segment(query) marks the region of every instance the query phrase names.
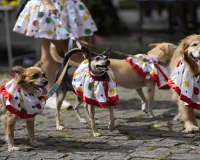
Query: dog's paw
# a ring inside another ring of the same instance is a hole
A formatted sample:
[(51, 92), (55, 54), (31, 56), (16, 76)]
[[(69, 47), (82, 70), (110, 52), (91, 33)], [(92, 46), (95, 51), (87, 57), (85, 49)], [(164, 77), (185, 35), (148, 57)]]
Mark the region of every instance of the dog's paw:
[(108, 129), (112, 132), (114, 128), (114, 123), (109, 122), (108, 125)]
[(34, 140), (30, 142), (33, 147), (44, 146), (44, 143), (36, 141), (37, 140)]
[(149, 111), (148, 114), (150, 118), (154, 118), (155, 116), (152, 111)]
[(64, 129), (64, 126), (60, 125), (56, 126), (56, 129), (59, 130), (59, 131)]
[(94, 138), (95, 137), (97, 137), (101, 136), (101, 134), (97, 132), (93, 133)]
[(185, 125), (185, 129), (184, 132), (186, 132), (186, 133), (199, 131), (199, 127), (196, 126), (190, 122), (185, 122), (184, 127)]
[(96, 124), (100, 124), (100, 121), (96, 120), (95, 121)]
[(86, 119), (82, 118), (79, 119), (80, 123), (85, 124), (87, 123)]
[(178, 114), (172, 119), (175, 121), (179, 121), (180, 119), (180, 114)]
[(9, 152), (14, 151), (19, 151), (21, 149), (19, 147), (11, 146), (9, 146), (8, 149)]

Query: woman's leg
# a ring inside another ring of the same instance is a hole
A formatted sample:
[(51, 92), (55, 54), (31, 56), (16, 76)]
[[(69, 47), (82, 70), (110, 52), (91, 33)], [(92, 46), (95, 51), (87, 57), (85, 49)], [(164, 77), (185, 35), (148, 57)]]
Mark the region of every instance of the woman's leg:
[(55, 82), (56, 76), (57, 65), (55, 61), (53, 59), (50, 53), (50, 45), (51, 41), (47, 39), (41, 39), (41, 61), (43, 62), (43, 66), (42, 67), (46, 75), (49, 82), (47, 88), (49, 91)]

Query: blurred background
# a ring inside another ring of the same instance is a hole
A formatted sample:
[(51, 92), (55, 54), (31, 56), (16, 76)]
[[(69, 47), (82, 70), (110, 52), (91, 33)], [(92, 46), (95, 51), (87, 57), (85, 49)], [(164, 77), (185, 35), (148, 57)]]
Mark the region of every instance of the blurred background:
[[(165, 42), (171, 42), (177, 44), (181, 39), (190, 34), (199, 33), (200, 9), (200, 0), (82, 0), (88, 4), (88, 7), (99, 29), (96, 36), (97, 45), (103, 47), (112, 47), (113, 49), (131, 54), (144, 53), (148, 50), (148, 43)], [(40, 44), (39, 40), (31, 38), (12, 32), (12, 29), (16, 20), (16, 10), (19, 0), (1, 0), (0, 11), (0, 72), (7, 72), (12, 65), (19, 64), (25, 66), (31, 66), (40, 56)]]

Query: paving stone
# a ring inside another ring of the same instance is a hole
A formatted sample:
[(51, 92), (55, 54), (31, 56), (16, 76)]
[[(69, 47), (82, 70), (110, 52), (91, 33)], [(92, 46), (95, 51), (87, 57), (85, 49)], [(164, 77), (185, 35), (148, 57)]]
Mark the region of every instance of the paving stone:
[(168, 158), (166, 159), (168, 160), (198, 160), (199, 158), (199, 154), (176, 154), (172, 156)]
[[(198, 134), (187, 134), (182, 132), (182, 125), (178, 122), (172, 122), (175, 106), (170, 100), (171, 94), (170, 92), (165, 95), (160, 92), (155, 98), (160, 100), (155, 102), (155, 113), (159, 116), (152, 119), (140, 111), (140, 103), (135, 91), (128, 91), (132, 94), (129, 95), (126, 89), (120, 88), (120, 92), (127, 94), (124, 101), (123, 99), (115, 110), (116, 119), (114, 132), (110, 132), (107, 128), (108, 111), (105, 109), (96, 109), (96, 116), (100, 124), (97, 125), (98, 129), (103, 135), (99, 137), (93, 137), (91, 129), (89, 125), (81, 124), (77, 121), (73, 110), (67, 111), (62, 111), (61, 115), (62, 122), (65, 127), (65, 131), (56, 131), (55, 124), (55, 109), (45, 109), (43, 114), (36, 117), (36, 130), (35, 134), (37, 140), (42, 142), (46, 145), (35, 148), (30, 146), (27, 134), (25, 122), (21, 121), (17, 122), (15, 133), (15, 144), (21, 148), (21, 151), (9, 153), (7, 150), (7, 146), (5, 143), (5, 137), (3, 128), (3, 124), (0, 120), (0, 160), (8, 159), (11, 160), (57, 160), (107, 160), (111, 159), (120, 160), (159, 160), (163, 159), (181, 160), (185, 159), (190, 160), (197, 159), (197, 157), (200, 153), (200, 138)], [(168, 101), (170, 107), (166, 107)], [(83, 108), (80, 112), (84, 114)], [(200, 123), (199, 119), (196, 120)]]

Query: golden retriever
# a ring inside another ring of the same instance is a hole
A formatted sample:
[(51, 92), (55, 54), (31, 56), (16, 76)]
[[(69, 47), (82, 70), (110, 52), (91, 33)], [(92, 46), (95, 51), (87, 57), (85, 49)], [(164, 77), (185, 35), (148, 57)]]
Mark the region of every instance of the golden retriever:
[[(184, 123), (184, 127), (186, 132), (197, 131), (199, 130), (195, 117), (194, 111), (193, 108), (200, 109), (200, 105), (198, 103), (198, 97), (194, 98), (196, 97), (199, 91), (198, 87), (199, 85), (197, 84), (199, 79), (200, 69), (200, 35), (191, 35), (182, 40), (181, 42), (175, 51), (170, 63), (171, 75), (168, 83), (171, 87), (175, 91), (173, 95), (173, 99), (177, 101), (179, 112), (175, 118), (180, 120)], [(191, 95), (189, 92), (191, 89)], [(188, 95), (190, 94), (191, 96)]]

